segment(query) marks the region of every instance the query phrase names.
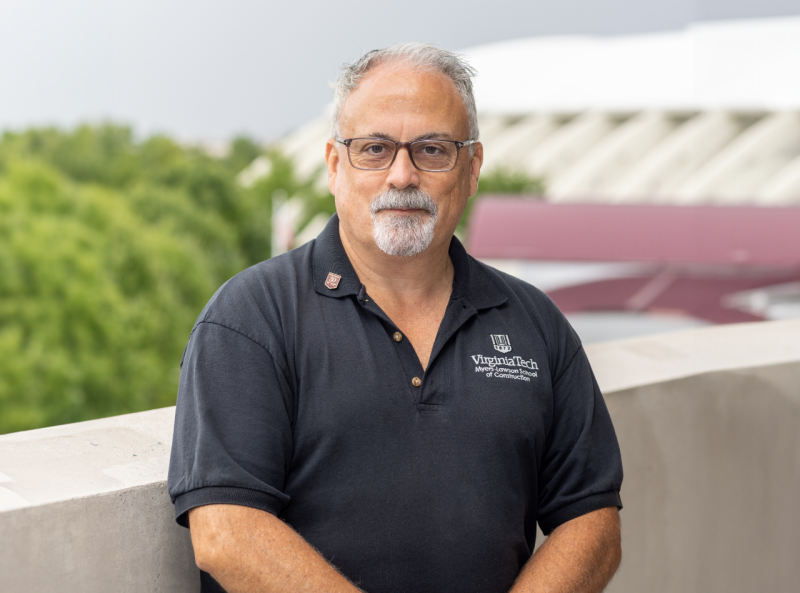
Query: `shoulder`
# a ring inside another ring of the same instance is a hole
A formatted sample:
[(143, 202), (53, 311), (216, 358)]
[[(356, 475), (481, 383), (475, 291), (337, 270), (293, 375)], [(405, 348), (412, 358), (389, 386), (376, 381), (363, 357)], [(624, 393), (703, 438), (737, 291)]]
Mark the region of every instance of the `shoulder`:
[(510, 300), (528, 304), (548, 314), (561, 315), (559, 309), (545, 293), (533, 285), (515, 276), (497, 269), (470, 256), (471, 264), (484, 275), (492, 280), (495, 284)]
[(490, 281), (506, 296), (510, 305), (522, 307), (531, 314), (549, 321), (559, 321), (564, 320), (564, 315), (552, 300), (545, 293), (535, 286), (508, 273), (501, 271), (470, 256), (471, 265), (479, 277), (483, 277), (482, 282)]
[(203, 323), (211, 323), (221, 325), (255, 339), (254, 335), (268, 328), (276, 329), (282, 325), (281, 318), (295, 314), (301, 300), (299, 296), (313, 289), (311, 257), (313, 242), (281, 255), (259, 263), (244, 270), (224, 283), (211, 298), (198, 317), (195, 327)]
[(483, 282), (490, 281), (505, 295), (508, 300), (504, 307), (519, 323), (528, 325), (532, 331), (538, 331), (547, 347), (553, 367), (566, 365), (582, 347), (581, 341), (563, 313), (548, 295), (534, 285), (479, 261), (470, 256), (471, 267), (483, 278)]

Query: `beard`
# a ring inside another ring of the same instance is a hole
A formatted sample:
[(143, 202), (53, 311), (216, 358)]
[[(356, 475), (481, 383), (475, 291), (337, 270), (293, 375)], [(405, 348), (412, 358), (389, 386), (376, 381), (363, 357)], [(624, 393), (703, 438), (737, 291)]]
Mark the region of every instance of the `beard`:
[[(409, 257), (419, 254), (429, 247), (434, 238), (434, 228), (438, 218), (438, 207), (427, 192), (413, 187), (402, 189), (390, 188), (374, 198), (370, 206), (370, 212), (373, 224), (373, 236), (378, 248), (388, 255), (404, 257)], [(388, 209), (415, 209), (423, 211), (410, 214), (396, 214), (384, 211)]]

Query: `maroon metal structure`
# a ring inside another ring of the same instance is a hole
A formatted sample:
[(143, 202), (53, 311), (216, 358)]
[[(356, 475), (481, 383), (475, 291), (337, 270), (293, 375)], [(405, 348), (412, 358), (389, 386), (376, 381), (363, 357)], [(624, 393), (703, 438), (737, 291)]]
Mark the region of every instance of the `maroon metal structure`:
[(558, 262), (635, 262), (643, 265), (642, 273), (560, 288), (547, 292), (565, 313), (596, 311), (635, 311), (688, 316), (716, 323), (728, 323), (764, 319), (760, 315), (730, 306), (725, 299), (734, 293), (800, 281), (800, 208), (733, 207), (724, 206), (578, 205), (549, 204), (532, 198), (482, 198), (472, 211), (467, 245), (471, 254), (479, 258)]

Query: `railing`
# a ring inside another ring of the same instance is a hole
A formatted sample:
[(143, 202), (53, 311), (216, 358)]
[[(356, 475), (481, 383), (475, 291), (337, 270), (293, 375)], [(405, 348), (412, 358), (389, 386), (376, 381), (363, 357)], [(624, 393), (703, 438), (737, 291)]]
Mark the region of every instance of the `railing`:
[[(622, 495), (623, 564), (609, 592), (738, 592), (795, 590), (800, 577), (795, 540), (800, 523), (800, 320), (716, 327), (587, 346), (587, 350), (612, 415), (622, 450), (625, 473)], [(175, 410), (166, 409), (0, 436), (0, 590), (9, 593), (64, 591), (84, 592), (197, 591), (199, 587), (188, 531), (175, 525), (165, 483)]]

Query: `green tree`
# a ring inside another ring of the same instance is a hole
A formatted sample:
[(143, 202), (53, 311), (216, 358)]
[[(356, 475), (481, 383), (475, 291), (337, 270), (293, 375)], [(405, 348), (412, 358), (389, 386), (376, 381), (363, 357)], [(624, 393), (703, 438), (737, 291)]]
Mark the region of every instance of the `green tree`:
[(220, 260), (213, 251), (210, 257), (192, 235), (177, 233), (169, 223), (146, 224), (117, 192), (95, 186), (81, 187), (70, 182), (42, 164), (12, 163), (0, 182), (0, 362), (0, 433), (174, 404), (176, 365), (195, 317), (219, 284), (221, 277), (243, 266), (232, 236), (206, 229), (218, 248), (231, 252)]
[(457, 230), (459, 236), (464, 237), (467, 231), (472, 210), (477, 202), (485, 196), (498, 195), (526, 196), (543, 197), (545, 190), (545, 182), (542, 178), (533, 176), (523, 171), (499, 168), (480, 176), (478, 192), (469, 200)]

